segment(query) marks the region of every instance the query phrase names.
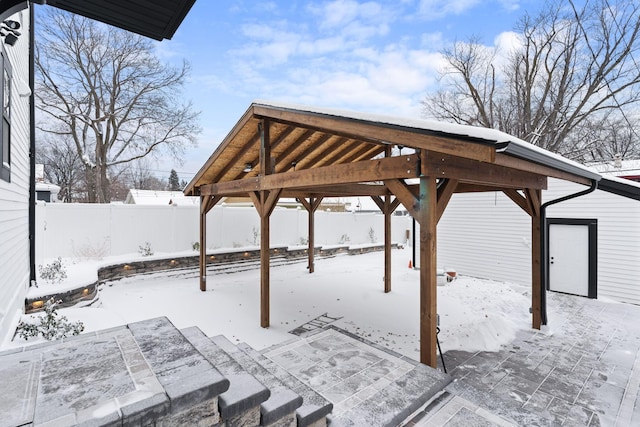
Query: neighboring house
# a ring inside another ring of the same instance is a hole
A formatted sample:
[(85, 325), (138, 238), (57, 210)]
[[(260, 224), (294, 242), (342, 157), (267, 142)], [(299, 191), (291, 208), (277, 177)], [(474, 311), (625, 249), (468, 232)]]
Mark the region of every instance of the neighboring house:
[(24, 299), (30, 283), (30, 228), (29, 224), (30, 212), (30, 132), (29, 47), (30, 24), (29, 11), (24, 10), (5, 18), (18, 23), (21, 35), (15, 40), (4, 37), (0, 38), (0, 66), (3, 70), (0, 74), (0, 98), (3, 102), (2, 115), (0, 122), (0, 297), (0, 339), (6, 335), (24, 305)]
[[(601, 190), (570, 200), (549, 206), (547, 210), (549, 245), (546, 259), (550, 290), (592, 297), (603, 297), (640, 305), (640, 206), (640, 184), (612, 178), (608, 183), (601, 182), (603, 186), (624, 185), (627, 197)], [(531, 259), (530, 218), (502, 193), (454, 194), (438, 226), (438, 264), (442, 267), (455, 268), (458, 273), (528, 285), (530, 281)], [(543, 203), (585, 190), (585, 186), (549, 178), (548, 190), (543, 191)]]
[[(36, 0), (32, 2), (17, 0), (0, 0), (0, 99), (3, 103), (0, 124), (0, 341), (8, 335), (24, 308), (24, 301), (29, 285), (36, 279), (35, 258), (35, 206), (36, 202), (34, 109), (33, 89), (33, 36), (31, 31), (33, 16), (33, 4), (46, 4), (46, 0)], [(145, 0), (132, 0), (125, 2), (111, 2), (76, 0), (67, 0), (42, 7), (56, 7), (75, 13), (159, 40), (171, 38), (196, 0), (177, 0), (169, 2), (149, 2)]]
[(180, 191), (144, 190), (130, 189), (125, 199), (124, 204), (151, 205), (175, 205), (186, 206), (199, 205), (199, 198), (189, 197), (186, 196)]
[(610, 162), (594, 163), (596, 164), (589, 165), (598, 172), (604, 175), (612, 176), (638, 182), (640, 182), (640, 159), (624, 160), (617, 158)]

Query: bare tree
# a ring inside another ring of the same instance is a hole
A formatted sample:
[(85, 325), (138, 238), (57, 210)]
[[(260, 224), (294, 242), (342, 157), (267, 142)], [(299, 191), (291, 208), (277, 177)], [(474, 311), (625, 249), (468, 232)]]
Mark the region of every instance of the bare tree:
[(148, 159), (141, 159), (127, 165), (127, 169), (124, 173), (124, 180), (130, 188), (144, 190), (165, 190), (167, 183), (163, 180), (156, 177), (151, 171), (151, 167)]
[(637, 141), (636, 120), (633, 113), (640, 105), (640, 66), (636, 60), (640, 46), (640, 3), (620, 0), (589, 0), (579, 9), (573, 1), (550, 0), (536, 16), (524, 15), (516, 29), (519, 39), (516, 47), (510, 52), (500, 52), (482, 45), (478, 39), (472, 38), (466, 42), (458, 42), (442, 53), (447, 65), (441, 76), (442, 88), (424, 99), (425, 115), (439, 119), (499, 129), (552, 151), (580, 160), (592, 153), (606, 153), (612, 150), (600, 146), (611, 143), (610, 137), (585, 140), (584, 136), (600, 124), (623, 124)]
[(40, 18), (36, 40), (35, 63), (37, 75), (37, 106), (48, 118), (39, 124), (39, 130), (71, 139), (85, 169), (89, 202), (110, 202), (109, 183), (110, 173), (121, 165), (165, 151), (179, 159), (185, 147), (194, 144), (198, 133), (197, 114), (188, 103), (179, 104), (181, 88), (189, 70), (186, 62), (178, 69), (161, 63), (155, 55), (151, 41), (139, 36), (52, 8), (47, 8), (48, 12)]
[(75, 149), (73, 142), (68, 138), (56, 138), (56, 143), (53, 143), (50, 138), (43, 138), (38, 141), (36, 153), (37, 162), (44, 165), (45, 177), (47, 181), (60, 186), (59, 199), (67, 203), (81, 201), (86, 198), (82, 163)]

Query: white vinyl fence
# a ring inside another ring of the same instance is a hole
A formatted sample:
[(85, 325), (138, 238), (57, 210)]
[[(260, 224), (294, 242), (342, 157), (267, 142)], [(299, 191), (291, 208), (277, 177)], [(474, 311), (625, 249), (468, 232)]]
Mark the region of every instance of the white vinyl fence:
[[(170, 206), (39, 203), (36, 209), (36, 264), (58, 257), (102, 257), (137, 253), (140, 247), (148, 242), (154, 253), (173, 253), (191, 250), (199, 238), (199, 206)], [(339, 243), (364, 244), (374, 241), (382, 243), (384, 239), (384, 218), (382, 214), (329, 212), (317, 211), (315, 215), (315, 245), (334, 245)], [(207, 215), (207, 247), (211, 249), (250, 246), (258, 246), (260, 229), (258, 212), (252, 207), (215, 206)], [(303, 209), (276, 208), (271, 217), (271, 245), (304, 245), (308, 235), (308, 213)], [(407, 216), (392, 216), (392, 242), (402, 242), (406, 241), (406, 230), (411, 229), (411, 218)]]

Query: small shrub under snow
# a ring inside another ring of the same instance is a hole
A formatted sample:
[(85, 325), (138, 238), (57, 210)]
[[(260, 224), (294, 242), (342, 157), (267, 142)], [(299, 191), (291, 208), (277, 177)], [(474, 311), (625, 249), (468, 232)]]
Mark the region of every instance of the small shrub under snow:
[(81, 321), (75, 322), (69, 322), (66, 316), (57, 314), (57, 305), (60, 303), (52, 298), (44, 303), (44, 314), (36, 315), (32, 317), (29, 321), (20, 321), (16, 331), (21, 338), (26, 339), (41, 336), (47, 340), (54, 340), (64, 338), (70, 335), (79, 335), (84, 329), (84, 325)]

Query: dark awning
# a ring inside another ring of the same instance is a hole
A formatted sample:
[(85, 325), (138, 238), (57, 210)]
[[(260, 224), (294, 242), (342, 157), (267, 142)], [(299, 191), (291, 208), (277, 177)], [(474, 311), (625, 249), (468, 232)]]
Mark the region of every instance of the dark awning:
[[(45, 4), (55, 7), (102, 22), (157, 40), (171, 39), (196, 0), (45, 0), (36, 0), (35, 3)], [(0, 0), (0, 17), (3, 19), (27, 6), (27, 2), (18, 0)]]

